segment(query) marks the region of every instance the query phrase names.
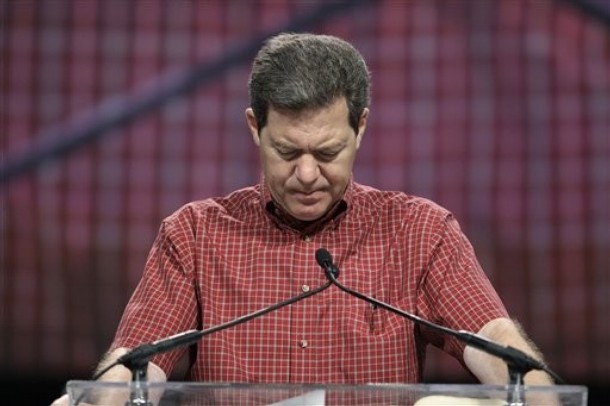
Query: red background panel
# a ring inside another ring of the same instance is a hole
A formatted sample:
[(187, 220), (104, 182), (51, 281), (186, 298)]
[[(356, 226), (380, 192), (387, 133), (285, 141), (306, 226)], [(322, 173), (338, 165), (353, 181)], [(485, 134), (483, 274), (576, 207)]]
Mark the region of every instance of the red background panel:
[[(485, 269), (509, 309), (544, 352), (552, 368), (572, 382), (609, 382), (610, 360), (610, 41), (607, 27), (563, 2), (548, 0), (411, 0), (387, 0), (354, 6), (339, 15), (309, 27), (309, 31), (339, 35), (352, 42), (366, 56), (373, 75), (373, 96), (369, 126), (355, 169), (356, 180), (381, 188), (393, 189), (432, 198), (455, 213), (473, 244)], [(118, 129), (114, 129), (99, 140), (8, 182), (2, 189), (0, 363), (3, 374), (35, 373), (45, 376), (86, 377), (108, 345), (125, 304), (139, 278), (160, 220), (188, 201), (222, 194), (258, 181), (258, 155), (245, 125), (249, 58), (225, 71), (219, 78)], [(326, 3), (322, 1), (300, 1), (23, 0), (3, 2), (1, 148), (6, 159), (26, 153), (49, 132), (64, 134), (103, 107), (112, 108), (116, 97), (137, 95), (171, 75), (179, 75), (198, 63), (214, 63), (227, 53)], [(426, 374), (429, 380), (454, 381), (470, 379), (455, 362), (432, 350)]]

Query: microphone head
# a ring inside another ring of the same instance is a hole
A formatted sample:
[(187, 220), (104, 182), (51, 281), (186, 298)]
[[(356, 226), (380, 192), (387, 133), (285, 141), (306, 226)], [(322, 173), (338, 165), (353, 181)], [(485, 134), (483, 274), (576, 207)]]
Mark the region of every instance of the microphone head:
[(319, 248), (315, 253), (315, 257), (318, 264), (324, 269), (329, 266), (332, 266), (333, 263), (331, 254), (324, 248)]
[(331, 254), (324, 248), (319, 248), (315, 253), (316, 260), (320, 267), (322, 267), (327, 273), (327, 275), (332, 274), (332, 278), (337, 278), (339, 274), (339, 270), (333, 263)]

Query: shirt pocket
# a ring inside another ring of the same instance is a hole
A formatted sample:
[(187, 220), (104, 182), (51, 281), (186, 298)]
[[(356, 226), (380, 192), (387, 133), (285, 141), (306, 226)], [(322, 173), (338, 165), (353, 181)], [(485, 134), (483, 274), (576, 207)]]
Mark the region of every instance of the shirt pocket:
[(348, 336), (371, 339), (378, 338), (389, 338), (398, 335), (408, 322), (407, 320), (379, 306), (360, 300), (355, 301), (348, 301), (342, 305), (335, 321), (340, 328), (342, 332)]

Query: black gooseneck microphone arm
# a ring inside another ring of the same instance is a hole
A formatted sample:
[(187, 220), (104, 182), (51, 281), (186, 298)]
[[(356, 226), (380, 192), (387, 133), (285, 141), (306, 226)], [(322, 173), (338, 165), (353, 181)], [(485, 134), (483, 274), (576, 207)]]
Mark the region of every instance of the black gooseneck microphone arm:
[(112, 363), (99, 371), (92, 377), (92, 381), (98, 379), (109, 370), (115, 366), (119, 365), (123, 365), (132, 371), (132, 381), (136, 383), (136, 394), (133, 395), (138, 398), (138, 402), (148, 402), (147, 395), (141, 383), (146, 381), (146, 372), (150, 358), (156, 355), (173, 350), (183, 346), (194, 344), (201, 338), (208, 335), (243, 323), (317, 294), (325, 290), (333, 283), (330, 280), (317, 288), (251, 313), (245, 315), (225, 323), (202, 330), (190, 330), (149, 343), (143, 344), (134, 348), (120, 357)]
[[(412, 321), (456, 338), (462, 342), (486, 353), (500, 358), (506, 362), (508, 368), (510, 384), (516, 388), (516, 392), (522, 392), (524, 375), (533, 370), (541, 370), (547, 373), (558, 383), (564, 383), (563, 379), (550, 369), (542, 362), (513, 347), (501, 345), (482, 336), (463, 330), (456, 330), (433, 323), (418, 316), (404, 311), (379, 300), (348, 288), (338, 282), (337, 277), (339, 270), (333, 262), (331, 254), (325, 248), (319, 248), (315, 254), (317, 263), (324, 269), (327, 279), (344, 292), (401, 316)], [(518, 404), (523, 401), (520, 395), (515, 395), (509, 400), (509, 404)]]

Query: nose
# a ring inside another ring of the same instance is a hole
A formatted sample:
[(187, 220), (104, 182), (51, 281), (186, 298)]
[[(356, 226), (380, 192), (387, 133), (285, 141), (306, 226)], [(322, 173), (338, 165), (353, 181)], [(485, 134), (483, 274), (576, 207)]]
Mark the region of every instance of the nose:
[(303, 184), (308, 185), (314, 184), (320, 174), (319, 170), (319, 166), (317, 161), (312, 155), (308, 154), (303, 154), (298, 160), (296, 164), (295, 173), (296, 178)]

